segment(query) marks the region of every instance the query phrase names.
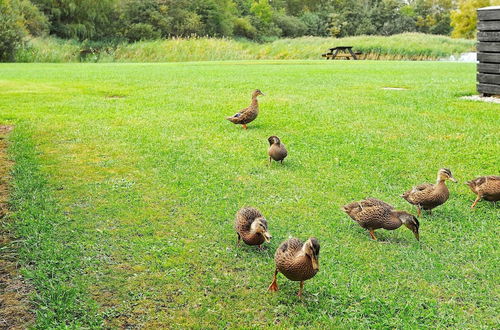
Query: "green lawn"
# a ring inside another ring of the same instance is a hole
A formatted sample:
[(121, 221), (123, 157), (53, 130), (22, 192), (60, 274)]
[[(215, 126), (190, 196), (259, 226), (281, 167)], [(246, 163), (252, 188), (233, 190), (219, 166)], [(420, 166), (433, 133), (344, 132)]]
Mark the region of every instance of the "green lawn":
[[(9, 151), (16, 162), (12, 204), (16, 233), (26, 240), (20, 252), (26, 275), (37, 287), (38, 326), (112, 326), (173, 327), (305, 327), (414, 328), (418, 326), (463, 328), (496, 327), (499, 322), (499, 207), (483, 201), (473, 211), (469, 208), (475, 197), (463, 183), (479, 175), (499, 175), (500, 105), (461, 100), (459, 96), (475, 94), (475, 65), (437, 62), (301, 61), (267, 62), (263, 61), (161, 64), (0, 64), (0, 123), (16, 124)], [(420, 219), (420, 244), (409, 230), (377, 231), (378, 243), (339, 209), (345, 203), (372, 195), (416, 215), (416, 210), (398, 195), (415, 184), (434, 181), (438, 168), (449, 167), (460, 184), (449, 183), (450, 201)], [(320, 272), (306, 283), (303, 300), (295, 296), (299, 284), (279, 276), (280, 292), (266, 293), (274, 271), (273, 251), (288, 237), (318, 237), (321, 243)], [(256, 206), (267, 217), (273, 240), (263, 252), (247, 246), (237, 248), (233, 224), (235, 212), (244, 205)], [(223, 119), (249, 104), (250, 92), (257, 87), (263, 91), (260, 116), (245, 131)], [(267, 165), (268, 136), (278, 135), (290, 151), (284, 164)], [(386, 90), (382, 87), (402, 87), (407, 90)]]

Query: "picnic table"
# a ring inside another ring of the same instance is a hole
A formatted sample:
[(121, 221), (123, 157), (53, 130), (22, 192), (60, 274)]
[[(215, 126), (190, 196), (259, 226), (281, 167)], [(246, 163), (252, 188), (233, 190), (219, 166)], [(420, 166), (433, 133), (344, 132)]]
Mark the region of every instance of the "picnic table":
[(353, 52), (352, 48), (354, 48), (351, 46), (339, 46), (328, 49), (330, 50), (329, 51), (321, 56), (326, 57), (327, 61), (330, 57), (331, 61), (337, 58), (344, 58), (348, 60), (352, 59), (356, 60), (358, 59), (357, 55), (361, 55), (363, 53), (359, 52)]

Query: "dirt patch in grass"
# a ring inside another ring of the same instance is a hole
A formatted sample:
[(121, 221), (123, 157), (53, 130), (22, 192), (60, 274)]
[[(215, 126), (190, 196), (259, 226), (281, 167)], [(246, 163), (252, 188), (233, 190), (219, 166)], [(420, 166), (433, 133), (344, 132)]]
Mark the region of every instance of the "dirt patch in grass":
[(9, 174), (12, 163), (8, 160), (6, 151), (7, 147), (6, 136), (12, 130), (12, 126), (0, 125), (0, 329), (25, 329), (33, 322), (34, 318), (29, 301), (29, 294), (33, 289), (25, 282), (19, 273), (16, 250), (11, 234), (7, 229), (5, 221), (8, 210), (7, 202), (9, 193)]
[(397, 91), (403, 90), (407, 90), (407, 88), (401, 87), (382, 87), (383, 90), (399, 90)]
[(108, 99), (121, 99), (126, 97), (123, 95), (106, 95), (105, 98)]

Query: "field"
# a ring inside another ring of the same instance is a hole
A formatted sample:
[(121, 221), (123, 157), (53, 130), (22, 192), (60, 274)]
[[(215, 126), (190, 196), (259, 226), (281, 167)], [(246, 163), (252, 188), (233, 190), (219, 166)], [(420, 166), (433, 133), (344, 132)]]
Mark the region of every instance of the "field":
[[(280, 39), (272, 42), (258, 43), (245, 40), (241, 40), (206, 38), (174, 39), (151, 41), (144, 41), (128, 44), (122, 44), (114, 45), (101, 43), (66, 41), (53, 38), (32, 38), (23, 49), (16, 55), (16, 62), (170, 62), (233, 60), (265, 60), (288, 59), (294, 60), (321, 59), (321, 54), (333, 46), (349, 45), (354, 46), (354, 50), (362, 52), (367, 59), (386, 60), (430, 60), (444, 58), (475, 50), (475, 40), (455, 39), (445, 36), (431, 35), (419, 33), (405, 33), (391, 36), (360, 36), (341, 38), (304, 37), (292, 39)], [(80, 50), (95, 51), (80, 57)]]
[[(493, 328), (499, 326), (499, 207), (483, 201), (473, 211), (469, 208), (475, 197), (463, 183), (479, 175), (499, 174), (500, 113), (497, 105), (463, 100), (459, 97), (475, 93), (475, 65), (437, 62), (331, 61), (239, 61), (223, 62), (152, 64), (0, 64), (0, 123), (16, 125), (9, 137), (9, 155), (14, 161), (10, 224), (18, 237), (23, 273), (38, 289), (32, 296), (36, 307), (37, 326), (107, 327), (245, 327), (438, 328)], [(420, 243), (405, 227), (395, 231), (376, 231), (380, 241), (376, 242), (339, 209), (343, 204), (373, 195), (415, 215), (415, 209), (399, 196), (404, 190), (422, 182), (433, 182), (440, 167), (449, 167), (460, 184), (447, 183), (452, 195), (447, 203), (420, 218)], [(279, 276), (280, 292), (266, 293), (274, 271), (273, 253), (280, 243), (291, 235), (304, 239), (314, 235), (321, 241), (320, 272), (305, 284), (304, 298), (295, 297), (298, 285)], [(233, 224), (235, 212), (244, 205), (256, 206), (267, 217), (273, 239), (263, 252), (249, 246), (237, 247)], [(245, 131), (223, 119), (249, 104), (252, 89), (262, 89), (260, 116)], [(267, 165), (267, 136), (278, 135), (290, 151), (284, 164)]]

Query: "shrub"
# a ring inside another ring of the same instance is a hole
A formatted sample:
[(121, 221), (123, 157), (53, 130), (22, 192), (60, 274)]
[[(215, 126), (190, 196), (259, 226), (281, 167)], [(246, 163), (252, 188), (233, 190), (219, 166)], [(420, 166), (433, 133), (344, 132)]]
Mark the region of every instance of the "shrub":
[(21, 14), (14, 9), (10, 0), (0, 0), (0, 61), (12, 61), (16, 50), (22, 45), (23, 37), (27, 34), (23, 26), (23, 20)]
[(24, 24), (30, 35), (35, 36), (43, 36), (48, 34), (49, 28), (49, 22), (46, 16), (34, 5), (28, 0), (21, 0), (19, 3), (19, 10), (21, 14), (24, 19)]
[(280, 14), (273, 17), (274, 22), (282, 31), (282, 36), (287, 37), (297, 37), (305, 35), (308, 29), (308, 27), (303, 21), (296, 17)]
[(130, 28), (126, 32), (126, 36), (129, 41), (151, 40), (160, 38), (161, 34), (159, 31), (155, 30), (153, 26), (149, 24), (145, 23), (135, 23), (137, 24), (132, 24)]
[(250, 39), (255, 39), (257, 35), (257, 30), (250, 22), (246, 17), (241, 17), (243, 18), (235, 18), (233, 22), (234, 28), (233, 27), (234, 35), (237, 36), (244, 37)]

